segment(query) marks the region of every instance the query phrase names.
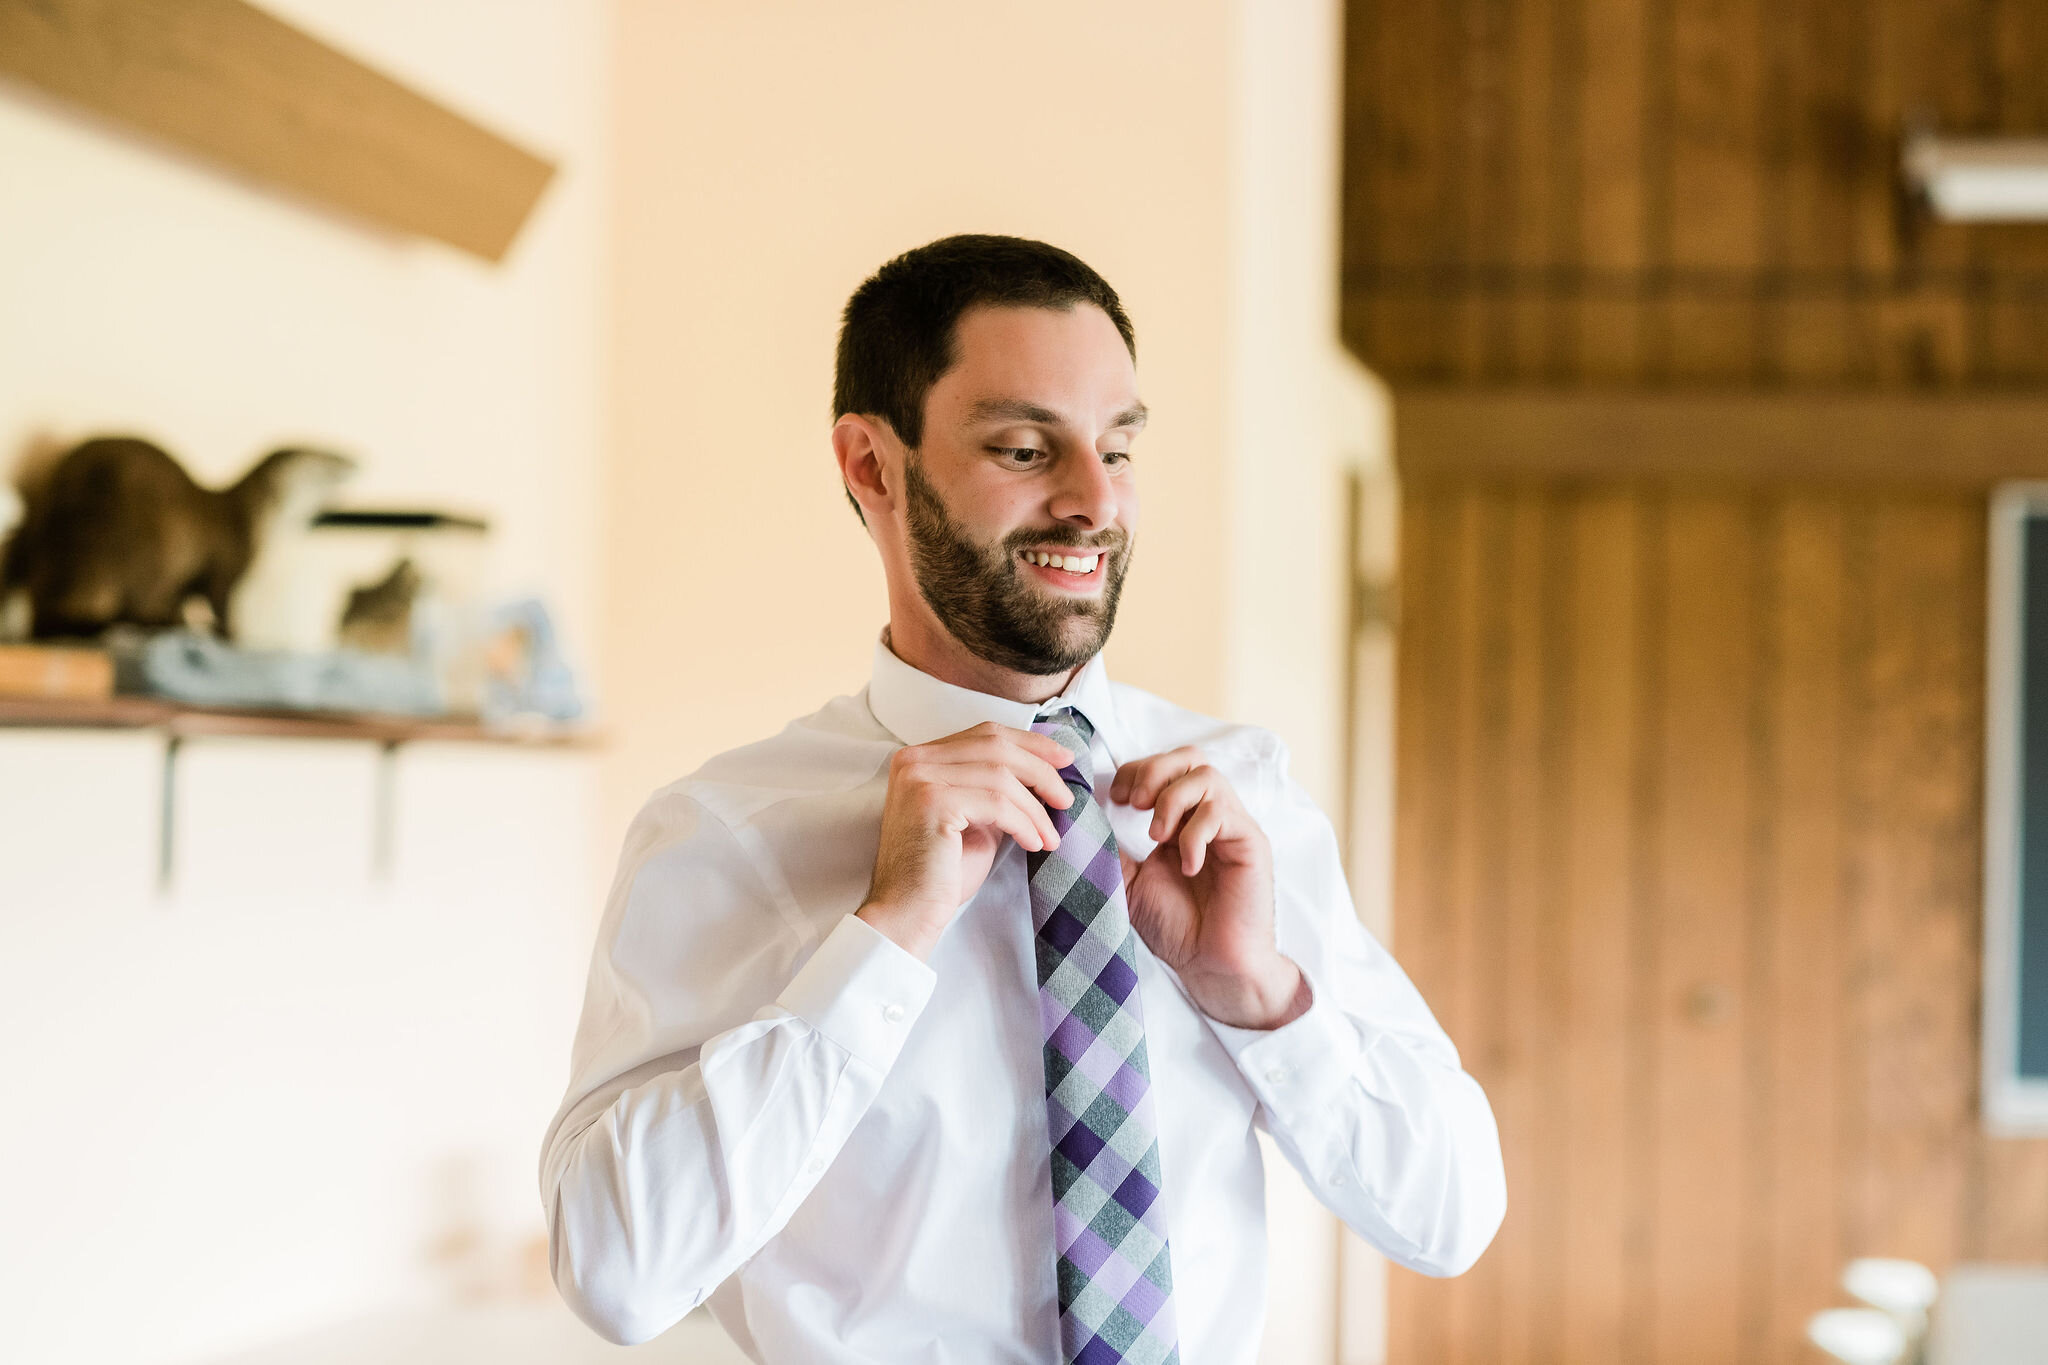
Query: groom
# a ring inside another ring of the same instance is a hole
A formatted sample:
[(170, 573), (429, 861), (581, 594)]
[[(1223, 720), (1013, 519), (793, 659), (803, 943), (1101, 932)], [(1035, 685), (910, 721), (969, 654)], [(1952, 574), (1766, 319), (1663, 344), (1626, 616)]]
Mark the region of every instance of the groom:
[(832, 439), (843, 484), (880, 554), (890, 603), (868, 686), (656, 793), (632, 826), (599, 937), (568, 1095), (548, 1134), (541, 1172), (556, 1283), (578, 1313), (612, 1340), (641, 1341), (704, 1301), (750, 1357), (767, 1362), (1000, 1361), (1252, 1363), (1264, 1309), (1263, 1128), (1323, 1203), (1397, 1262), (1431, 1274), (1459, 1274), (1486, 1248), (1506, 1206), (1498, 1139), (1488, 1103), (1404, 973), (1356, 920), (1328, 821), (1286, 772), (1286, 750), (1270, 732), (1204, 717), (1109, 679), (1101, 657), (1137, 540), (1139, 401), (1133, 328), (1111, 286), (1068, 252), (1019, 238), (967, 236), (927, 244), (886, 264), (850, 298), (841, 330)]

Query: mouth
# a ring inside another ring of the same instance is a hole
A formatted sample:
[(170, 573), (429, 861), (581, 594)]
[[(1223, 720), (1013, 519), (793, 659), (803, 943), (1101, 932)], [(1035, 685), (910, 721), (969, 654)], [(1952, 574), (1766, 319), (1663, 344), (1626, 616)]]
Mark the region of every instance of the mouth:
[(1032, 575), (1042, 581), (1069, 592), (1089, 592), (1099, 587), (1106, 577), (1109, 559), (1107, 550), (1062, 547), (1040, 547), (1018, 552), (1018, 558)]

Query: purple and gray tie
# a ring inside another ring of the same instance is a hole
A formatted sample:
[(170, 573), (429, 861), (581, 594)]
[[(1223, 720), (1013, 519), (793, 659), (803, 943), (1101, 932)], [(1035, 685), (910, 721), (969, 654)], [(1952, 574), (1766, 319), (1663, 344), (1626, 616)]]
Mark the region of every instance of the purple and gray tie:
[(1179, 1365), (1158, 1139), (1136, 970), (1136, 937), (1129, 921), (1117, 844), (1091, 786), (1087, 753), (1093, 727), (1078, 711), (1063, 707), (1032, 724), (1078, 756), (1061, 774), (1075, 800), (1066, 810), (1047, 808), (1061, 839), (1055, 851), (1026, 852), (1037, 961), (1054, 1203), (1062, 1361), (1075, 1365)]

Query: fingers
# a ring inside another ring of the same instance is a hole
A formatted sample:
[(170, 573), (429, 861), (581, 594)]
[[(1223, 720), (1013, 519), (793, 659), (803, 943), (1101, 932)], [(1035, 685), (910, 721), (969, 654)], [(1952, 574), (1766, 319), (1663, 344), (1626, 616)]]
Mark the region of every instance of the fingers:
[(1033, 731), (993, 725), (994, 729), (1004, 735), (1014, 737), (1027, 748), (1059, 767), (1065, 766), (1082, 755), (1075, 754), (1050, 736)]
[(1030, 798), (1021, 785), (1011, 779), (1010, 790), (966, 787), (953, 789), (952, 804), (967, 824), (998, 828), (1026, 850), (1040, 851), (1057, 846), (1058, 837), (1041, 805)]
[(1149, 834), (1156, 844), (1174, 843), (1178, 851), (1183, 875), (1192, 876), (1199, 872), (1207, 859), (1208, 849), (1219, 838), (1232, 837), (1241, 809), (1233, 790), (1217, 770), (1204, 764), (1166, 783), (1156, 797)]
[[(1003, 762), (938, 762), (927, 760), (892, 763), (891, 783), (911, 792), (926, 812), (924, 820), (929, 826), (996, 825), (1030, 850), (1044, 850), (1058, 846), (1059, 838), (1042, 797)], [(997, 821), (989, 812), (996, 809), (980, 796), (996, 797), (1006, 821)], [(1022, 831), (1007, 821), (1012, 816), (1023, 823)], [(1059, 792), (1070, 797), (1062, 783)]]
[(958, 735), (951, 735), (928, 747), (947, 761), (968, 761), (972, 763), (1003, 763), (1046, 803), (1062, 811), (1073, 803), (1073, 796), (1058, 770), (1079, 758), (1050, 735), (1039, 735), (1034, 731), (1022, 731), (990, 720)]
[(1222, 831), (1226, 822), (1226, 815), (1219, 800), (1209, 799), (1198, 805), (1182, 826), (1176, 842), (1180, 851), (1183, 875), (1191, 877), (1199, 873), (1206, 860), (1210, 845)]
[(942, 745), (958, 743), (967, 745), (984, 743), (992, 739), (1015, 745), (1038, 756), (1056, 769), (1064, 766), (1078, 757), (1050, 736), (1035, 731), (1006, 726), (993, 722), (984, 722), (957, 735), (935, 742)]
[(1185, 774), (1207, 765), (1207, 757), (1201, 750), (1192, 746), (1182, 747), (1121, 765), (1112, 781), (1109, 794), (1111, 800), (1140, 809), (1151, 809), (1166, 785)]
[(1071, 805), (1074, 798), (1058, 771), (1076, 757), (1048, 736), (987, 723), (927, 744), (901, 749), (892, 757), (892, 767), (899, 772), (906, 767), (929, 765), (999, 765), (1010, 771), (1045, 804), (1063, 810)]
[[(1060, 838), (1042, 799), (1013, 772), (1006, 769), (996, 769), (987, 775), (989, 783), (1022, 814), (1036, 836), (1035, 844), (1019, 840), (1025, 847), (1044, 850), (1056, 847)], [(1061, 795), (1071, 796), (1062, 783), (1060, 789)]]
[(1220, 784), (1220, 775), (1213, 769), (1204, 767), (1185, 773), (1169, 782), (1159, 793), (1153, 804), (1153, 815), (1149, 832), (1156, 843), (1174, 836), (1186, 815), (1207, 798)]

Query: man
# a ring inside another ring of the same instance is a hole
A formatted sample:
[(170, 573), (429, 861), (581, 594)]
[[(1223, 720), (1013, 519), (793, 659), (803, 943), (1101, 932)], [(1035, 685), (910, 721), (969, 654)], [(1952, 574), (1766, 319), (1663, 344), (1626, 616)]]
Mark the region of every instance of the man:
[(576, 1311), (614, 1341), (645, 1340), (703, 1301), (746, 1352), (762, 1362), (1128, 1362), (1251, 1365), (1261, 1331), (1264, 1256), (1262, 1128), (1327, 1206), (1394, 1260), (1431, 1274), (1461, 1273), (1490, 1242), (1506, 1205), (1497, 1134), (1487, 1101), (1404, 974), (1355, 918), (1329, 823), (1286, 773), (1286, 751), (1268, 731), (1208, 719), (1107, 679), (1101, 656), (1136, 542), (1135, 443), (1144, 425), (1130, 323), (1110, 286), (1074, 256), (1037, 242), (972, 235), (934, 242), (885, 265), (848, 302), (839, 343), (833, 441), (842, 480), (882, 558), (890, 607), (868, 686), (656, 793), (630, 829), (598, 943), (568, 1096), (547, 1137), (541, 1170), (555, 1280)]

